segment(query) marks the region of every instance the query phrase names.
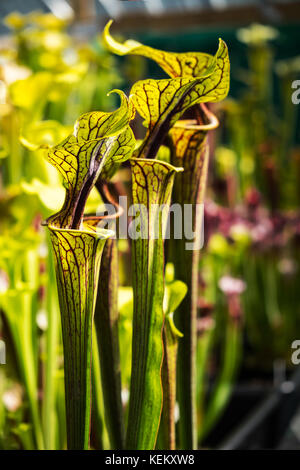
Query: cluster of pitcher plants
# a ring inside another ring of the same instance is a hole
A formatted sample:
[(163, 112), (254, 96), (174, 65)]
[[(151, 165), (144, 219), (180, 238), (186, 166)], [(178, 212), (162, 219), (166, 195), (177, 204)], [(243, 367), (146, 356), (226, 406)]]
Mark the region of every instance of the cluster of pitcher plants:
[[(175, 280), (164, 288), (165, 259), (164, 254), (164, 236), (171, 197), (181, 204), (191, 204), (194, 209), (195, 238), (200, 236), (197, 208), (204, 194), (208, 160), (206, 134), (218, 122), (206, 109), (203, 103), (219, 101), (226, 97), (229, 89), (229, 63), (227, 47), (221, 39), (215, 57), (200, 53), (176, 54), (153, 50), (131, 40), (119, 45), (109, 34), (109, 22), (102, 37), (112, 51), (122, 54), (141, 54), (156, 60), (171, 77), (160, 80), (149, 79), (136, 82), (131, 89), (129, 97), (116, 90), (121, 99), (120, 108), (111, 113), (96, 111), (84, 114), (76, 121), (73, 133), (60, 143), (48, 149), (47, 158), (62, 174), (66, 191), (65, 201), (61, 210), (47, 219), (54, 254), (63, 334), (67, 432), (68, 449), (88, 449), (90, 440), (92, 345), (93, 317), (97, 336), (104, 403), (109, 435), (119, 448), (138, 449), (154, 449), (161, 428), (159, 443), (163, 448), (174, 449), (176, 444), (175, 428), (176, 378), (179, 409), (179, 446), (190, 450), (197, 447), (196, 408), (196, 340), (198, 250), (186, 251), (184, 237), (170, 248), (170, 259), (173, 263)], [(132, 180), (131, 193), (133, 204), (137, 205), (138, 229), (140, 235), (131, 241), (133, 284), (133, 319), (131, 375), (129, 394), (128, 424), (125, 434), (121, 395), (120, 366), (117, 321), (116, 243), (113, 232), (99, 227), (106, 217), (85, 216), (85, 204), (94, 185), (104, 200), (113, 200), (108, 183), (124, 160), (130, 161)], [(130, 123), (135, 115), (136, 110), (142, 118), (147, 133), (141, 142), (136, 142)], [(184, 113), (193, 107), (194, 119), (182, 120)], [(160, 158), (161, 145), (167, 146), (168, 151)], [(174, 324), (173, 315), (176, 310), (178, 331)]]
[[(64, 189), (59, 188), (59, 178), (46, 184), (37, 179), (22, 183), (28, 194), (48, 199), (45, 223), (49, 232), (53, 263), (50, 252), (46, 267), (56, 273), (63, 346), (67, 448), (72, 449), (87, 449), (91, 445), (105, 448), (105, 440), (111, 448), (152, 449), (156, 446), (167, 449), (197, 447), (196, 382), (198, 272), (199, 249), (186, 251), (186, 239), (168, 240), (168, 254), (164, 254), (164, 239), (170, 201), (191, 205), (196, 246), (200, 247), (201, 219), (198, 208), (204, 197), (208, 164), (207, 134), (219, 124), (204, 103), (223, 100), (229, 91), (229, 59), (226, 45), (221, 39), (215, 56), (202, 53), (169, 53), (151, 48), (130, 40), (121, 45), (110, 35), (108, 22), (103, 34), (103, 40), (108, 49), (120, 55), (136, 54), (155, 60), (170, 77), (159, 80), (152, 79), (137, 81), (132, 87), (128, 97), (120, 90), (112, 90), (119, 96), (120, 104), (116, 111), (93, 111), (82, 114), (77, 120), (72, 131), (66, 126), (59, 127), (54, 120), (42, 121), (41, 87), (49, 93), (59, 93), (60, 83), (69, 83), (72, 77), (56, 63), (56, 86), (52, 90), (54, 76), (43, 70), (38, 77), (30, 74), (24, 87), (31, 86), (37, 102), (18, 106), (32, 110), (32, 119), (20, 117), (18, 141), (22, 143), (29, 157), (46, 158), (62, 176)], [(42, 421), (35, 394), (38, 367), (28, 371), (34, 364), (36, 338), (24, 337), (24, 331), (16, 326), (20, 301), (27, 305), (27, 316), (32, 315), (30, 302), (45, 302), (41, 290), (33, 295), (34, 285), (31, 274), (33, 264), (41, 261), (29, 249), (28, 258), (18, 269), (14, 260), (8, 260), (16, 278), (15, 293), (12, 288), (7, 266), (1, 271), (5, 294), (0, 302), (16, 345), (27, 352), (21, 365), (35, 433), (27, 432), (38, 448), (52, 446), (55, 426), (53, 419), (54, 382), (55, 364), (50, 364), (47, 356), (56, 345), (58, 331), (57, 318), (51, 318), (51, 304), (56, 302), (56, 292), (47, 295), (46, 329), (53, 333), (46, 341), (45, 379), (49, 394)], [(134, 223), (141, 236), (129, 241), (131, 257), (132, 287), (128, 300), (132, 305), (132, 352), (128, 408), (124, 414), (118, 318), (118, 243), (113, 231), (106, 228), (110, 215), (91, 215), (91, 199), (116, 205), (115, 220), (120, 216), (117, 200), (121, 188), (115, 183), (118, 170), (126, 160), (130, 165), (131, 179), (130, 190), (132, 203), (137, 207)], [(136, 139), (133, 131), (136, 114), (142, 118), (146, 133), (141, 140)], [(15, 27), (18, 41), (27, 45), (20, 18), (12, 17), (9, 22)], [(54, 215), (49, 215), (50, 209), (58, 207), (57, 194), (65, 193), (63, 205)], [(13, 92), (22, 96), (22, 81), (14, 83)], [(175, 428), (176, 402), (179, 408), (178, 435)], [(62, 25), (55, 24), (52, 33), (60, 37)], [(29, 230), (40, 233), (39, 218)], [(50, 427), (45, 434), (43, 427), (44, 417)], [(26, 432), (19, 432), (26, 448)], [(46, 318), (40, 316), (41, 329)], [(48, 281), (54, 282), (53, 272)], [(59, 134), (64, 138), (58, 144)]]
[[(277, 66), (283, 88), (284, 121), (276, 120), (268, 87), (273, 65), (270, 43), (275, 31), (257, 25), (239, 32), (241, 41), (247, 42), (251, 80), (243, 99), (223, 101), (229, 90), (229, 58), (226, 44), (220, 39), (216, 55), (197, 52), (177, 53), (158, 50), (130, 39), (122, 42), (110, 35), (111, 20), (106, 26), (101, 37), (85, 44), (66, 33), (66, 23), (48, 14), (33, 13), (26, 16), (11, 14), (5, 21), (13, 29), (14, 47), (0, 49), (0, 155), (1, 171), (0, 194), (0, 333), (6, 347), (6, 364), (0, 366), (0, 448), (57, 449), (195, 449), (204, 443), (228, 402), (243, 356), (243, 341), (251, 345), (242, 367), (271, 368), (275, 358), (288, 358), (290, 344), (297, 329), (299, 234), (300, 219), (291, 202), (300, 197), (289, 177), (277, 178), (284, 165), (291, 178), (299, 177), (299, 157), (286, 159), (293, 144), (292, 128), (295, 117), (285, 85), (294, 71), (296, 62), (282, 62)], [(157, 63), (167, 75), (162, 79), (143, 79), (138, 66), (149, 59)], [(189, 211), (190, 231), (184, 230), (185, 219), (178, 221), (173, 204)], [(221, 120), (223, 141), (216, 146), (216, 130)], [(201, 250), (204, 214), (205, 249)], [(127, 94), (120, 90), (131, 83)]]

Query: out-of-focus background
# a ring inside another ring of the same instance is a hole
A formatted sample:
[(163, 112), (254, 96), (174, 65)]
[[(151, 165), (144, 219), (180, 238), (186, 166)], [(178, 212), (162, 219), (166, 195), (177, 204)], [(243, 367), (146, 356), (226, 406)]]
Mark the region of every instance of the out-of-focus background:
[[(220, 119), (220, 127), (210, 136), (210, 167), (205, 209), (205, 241), (200, 263), (197, 365), (198, 446), (239, 449), (275, 448), (288, 449), (300, 448), (300, 346), (300, 136), (299, 132), (300, 36), (300, 2), (284, 0), (67, 0), (0, 0), (0, 321), (1, 357), (0, 374), (0, 449), (65, 448), (66, 442), (64, 410), (63, 359), (54, 275), (47, 239), (40, 222), (60, 207), (65, 194), (59, 177), (44, 159), (41, 151), (31, 152), (22, 145), (20, 136), (31, 142), (54, 144), (66, 137), (79, 114), (96, 109), (107, 111), (117, 106), (114, 95), (106, 96), (114, 87), (128, 92), (135, 81), (146, 77), (161, 78), (164, 73), (153, 63), (138, 56), (114, 57), (102, 46), (101, 32), (108, 19), (113, 18), (112, 34), (121, 40), (131, 38), (156, 48), (180, 52), (189, 51), (216, 52), (219, 36), (227, 42), (231, 63), (231, 87), (228, 99), (210, 108)], [(124, 408), (128, 400), (132, 304), (131, 300), (128, 244), (123, 240), (120, 244), (120, 338)], [(92, 447), (109, 448), (103, 415), (103, 404), (99, 398), (93, 409)], [(89, 200), (91, 212), (97, 206), (97, 198)], [(128, 180), (127, 169), (119, 177)]]

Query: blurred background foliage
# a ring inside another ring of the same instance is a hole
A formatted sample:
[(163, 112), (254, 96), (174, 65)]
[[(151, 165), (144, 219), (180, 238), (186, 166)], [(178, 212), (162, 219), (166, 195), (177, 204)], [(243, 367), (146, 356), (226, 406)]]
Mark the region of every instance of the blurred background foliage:
[[(213, 53), (219, 35), (228, 43), (232, 66), (232, 83), (230, 96), (225, 102), (211, 108), (219, 116), (220, 128), (210, 136), (210, 164), (205, 216), (205, 241), (199, 268), (199, 300), (197, 364), (198, 445), (206, 441), (225, 409), (236, 383), (272, 380), (279, 364), (285, 375), (291, 370), (291, 344), (300, 334), (299, 284), (300, 280), (300, 183), (299, 108), (291, 103), (291, 84), (300, 74), (300, 49), (296, 40), (299, 25), (280, 25), (276, 27), (256, 24), (241, 27), (224, 25), (205, 28), (201, 25), (184, 31), (151, 32), (149, 28), (130, 32), (130, 36), (150, 46), (177, 51), (199, 50)], [(63, 362), (59, 315), (52, 261), (48, 248), (48, 240), (40, 223), (63, 203), (64, 191), (60, 178), (43, 157), (43, 150), (30, 152), (22, 144), (22, 140), (53, 145), (69, 134), (71, 125), (81, 113), (93, 110), (110, 110), (116, 107), (115, 96), (106, 94), (115, 87), (128, 91), (134, 81), (144, 77), (162, 77), (156, 66), (139, 57), (115, 58), (103, 49), (99, 35), (87, 31), (83, 9), (80, 35), (72, 20), (37, 11), (24, 15), (14, 11), (3, 21), (10, 32), (0, 44), (0, 336), (6, 343), (6, 365), (0, 366), (0, 449), (61, 449), (66, 447), (64, 405)], [(120, 337), (123, 405), (126, 411), (130, 376), (132, 299), (129, 242), (120, 239), (119, 333)], [(94, 401), (92, 416), (92, 448), (110, 448), (103, 409), (99, 363), (95, 358), (93, 371)], [(90, 195), (88, 211), (94, 212), (99, 202), (96, 192)], [(117, 176), (116, 182), (127, 184), (129, 176), (126, 166)], [(168, 266), (166, 279), (172, 279), (172, 266)]]

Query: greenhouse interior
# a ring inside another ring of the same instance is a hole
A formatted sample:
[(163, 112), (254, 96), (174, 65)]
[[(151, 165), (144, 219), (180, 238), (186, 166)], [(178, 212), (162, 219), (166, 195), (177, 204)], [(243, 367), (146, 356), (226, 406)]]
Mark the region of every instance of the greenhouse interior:
[(192, 465), (208, 450), (300, 450), (300, 8), (300, 0), (8, 0), (0, 1), (0, 451), (99, 450), (108, 463), (133, 464), (139, 455), (172, 455)]

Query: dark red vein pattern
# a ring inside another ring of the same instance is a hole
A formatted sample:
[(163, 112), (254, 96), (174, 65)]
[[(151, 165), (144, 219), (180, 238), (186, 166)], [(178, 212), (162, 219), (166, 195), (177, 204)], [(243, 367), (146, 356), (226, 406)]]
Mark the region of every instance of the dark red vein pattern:
[[(199, 250), (187, 251), (186, 246), (187, 241), (184, 237), (180, 239), (173, 239), (172, 249), (175, 272), (175, 278), (186, 283), (188, 287), (188, 293), (175, 313), (175, 322), (184, 337), (179, 340), (177, 371), (178, 377), (178, 398), (181, 414), (179, 431), (180, 435), (180, 444), (183, 449), (197, 448), (196, 425), (196, 398), (195, 394), (196, 342), (196, 327), (198, 288), (198, 274)], [(201, 228), (196, 229), (199, 222), (196, 210), (196, 205), (204, 202), (204, 197), (208, 166), (208, 149), (206, 141), (207, 132), (201, 129), (201, 126), (189, 128), (179, 123), (179, 127), (174, 127), (170, 133), (174, 148), (174, 153), (172, 157), (172, 164), (184, 166), (184, 171), (176, 180), (173, 193), (173, 201), (181, 205), (192, 204), (192, 229), (197, 232), (198, 241), (201, 234)]]
[(50, 229), (51, 238), (55, 256), (58, 291), (61, 312), (64, 347), (65, 377), (68, 442), (68, 448), (75, 448), (80, 449), (87, 448), (89, 434), (85, 431), (90, 421), (90, 382), (91, 360), (91, 341), (92, 321), (95, 304), (95, 292), (97, 288), (98, 278), (101, 256), (107, 236), (102, 238), (91, 233), (64, 230)]

